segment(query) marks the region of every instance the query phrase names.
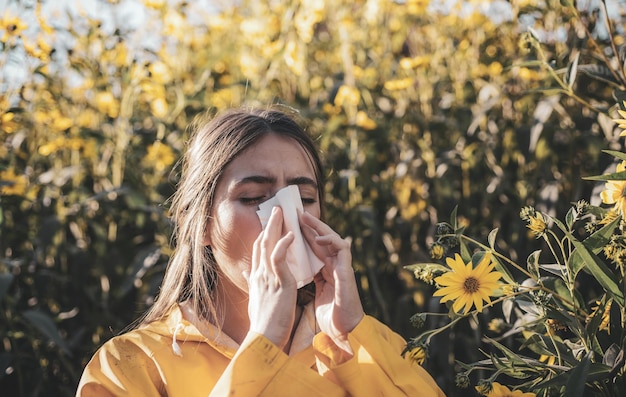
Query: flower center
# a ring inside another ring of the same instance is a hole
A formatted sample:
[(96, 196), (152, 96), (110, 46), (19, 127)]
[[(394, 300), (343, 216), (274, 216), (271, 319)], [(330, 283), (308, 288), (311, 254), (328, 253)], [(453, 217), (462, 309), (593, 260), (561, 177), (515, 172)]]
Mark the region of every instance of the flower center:
[(478, 291), (479, 287), (479, 280), (473, 277), (469, 277), (467, 278), (466, 278), (463, 284), (463, 286), (464, 290), (468, 293), (474, 293)]

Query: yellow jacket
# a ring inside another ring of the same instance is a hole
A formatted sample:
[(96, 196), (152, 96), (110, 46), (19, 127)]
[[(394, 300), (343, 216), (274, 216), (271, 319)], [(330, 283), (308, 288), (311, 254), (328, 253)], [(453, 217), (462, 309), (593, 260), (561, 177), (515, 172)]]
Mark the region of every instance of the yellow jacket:
[(165, 319), (113, 338), (105, 343), (86, 366), (77, 390), (77, 396), (85, 397), (94, 396), (238, 396), (242, 397), (261, 396), (271, 397), (284, 396), (308, 397), (361, 396), (445, 396), (430, 376), (422, 367), (402, 358), (400, 354), (406, 342), (387, 327), (373, 318), (366, 316), (348, 336), (354, 357), (339, 365), (334, 364), (334, 359), (340, 357), (336, 346), (326, 334), (316, 332), (311, 308), (305, 311), (306, 321), (301, 320), (289, 356), (262, 335), (247, 339), (240, 347), (225, 334), (214, 334), (215, 338), (208, 339), (183, 317), (177, 306)]

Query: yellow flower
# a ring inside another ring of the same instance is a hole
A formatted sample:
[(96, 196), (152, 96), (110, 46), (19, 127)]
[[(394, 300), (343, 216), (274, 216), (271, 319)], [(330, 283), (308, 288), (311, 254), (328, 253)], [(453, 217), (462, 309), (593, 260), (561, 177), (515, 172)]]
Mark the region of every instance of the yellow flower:
[(540, 355), (539, 359), (537, 359), (541, 362), (545, 362), (548, 365), (554, 365), (556, 361), (556, 357), (551, 355)]
[[(612, 180), (605, 183), (605, 190), (602, 191), (600, 196), (604, 204), (614, 204), (614, 210), (621, 214), (624, 219), (624, 212), (626, 209), (626, 181), (618, 180)], [(626, 161), (623, 161), (617, 165), (616, 172), (621, 172), (626, 171)]]
[(419, 365), (423, 365), (426, 359), (426, 352), (422, 346), (416, 346), (408, 353), (408, 357), (410, 361)]
[(4, 131), (5, 133), (10, 134), (14, 132), (18, 129), (19, 125), (18, 124), (14, 119), (15, 114), (12, 112), (7, 112), (5, 113), (0, 115), (0, 131)]
[(434, 244), (431, 248), (430, 254), (431, 258), (438, 260), (442, 258), (445, 252), (445, 248), (440, 244)]
[(156, 172), (161, 172), (175, 162), (176, 157), (172, 149), (168, 146), (164, 144), (159, 141), (157, 141), (147, 148), (147, 153), (143, 160), (143, 163), (145, 166), (154, 168)]
[[(602, 314), (602, 319), (599, 325), (598, 330), (603, 331), (601, 330), (606, 330), (610, 333), (610, 325), (609, 327), (610, 319), (610, 312), (612, 301), (607, 301), (606, 305)], [(591, 320), (592, 317), (596, 315), (596, 314), (600, 308), (600, 301), (596, 301), (596, 306), (593, 307), (591, 315), (587, 318), (587, 322)]]
[(369, 117), (366, 112), (362, 111), (357, 112), (356, 121), (356, 125), (366, 130), (372, 130), (376, 128), (377, 126), (376, 122)]
[(118, 102), (112, 93), (108, 91), (100, 92), (96, 93), (95, 101), (96, 107), (98, 111), (109, 116), (109, 117), (114, 118), (118, 116), (119, 112), (119, 104)]
[(337, 106), (357, 106), (360, 100), (360, 93), (357, 88), (345, 85), (340, 86), (334, 99), (334, 104)]
[[(619, 119), (613, 119), (613, 121), (617, 123), (619, 128), (625, 130), (620, 133), (621, 138), (622, 136), (626, 136), (626, 111), (619, 109), (618, 110), (618, 114), (623, 118)], [(626, 101), (624, 101), (622, 105), (626, 106)]]
[(599, 224), (604, 225), (609, 224), (619, 217), (621, 215), (614, 209), (610, 209), (612, 210), (607, 211), (603, 218), (599, 221)]
[(501, 333), (506, 329), (506, 324), (503, 318), (493, 318), (488, 324), (488, 330), (492, 332)]
[(448, 257), (446, 262), (452, 270), (436, 278), (435, 282), (443, 288), (438, 289), (433, 295), (436, 296), (442, 296), (441, 302), (454, 301), (453, 306), (453, 311), (458, 312), (464, 307), (463, 314), (467, 314), (474, 304), (479, 312), (483, 310), (483, 301), (490, 303), (490, 298), (498, 287), (498, 280), (502, 277), (501, 273), (493, 270), (495, 265), (491, 260), (492, 256), (491, 252), (487, 252), (477, 266), (473, 269), (471, 261), (465, 265), (460, 255), (456, 254), (454, 259)]
[[(507, 387), (498, 383), (493, 381), (491, 389), (487, 394), (483, 394), (489, 397), (535, 397), (536, 395), (535, 393), (527, 392), (523, 392), (519, 390), (511, 390)], [(481, 391), (477, 386), (477, 391), (482, 392)]]
[(10, 40), (12, 41), (16, 37), (20, 36), (23, 31), (29, 26), (16, 16), (11, 15), (10, 11), (6, 11), (0, 20), (0, 30), (4, 30), (4, 33), (0, 39), (1, 42), (6, 43)]
[(25, 194), (28, 184), (27, 177), (24, 175), (16, 175), (14, 169), (9, 169), (4, 171), (0, 171), (0, 195), (14, 195), (21, 196)]
[(535, 214), (529, 217), (529, 222), (527, 226), (530, 230), (533, 235), (537, 238), (541, 237), (544, 233), (546, 229), (546, 225), (545, 220), (543, 216), (540, 212), (536, 212)]

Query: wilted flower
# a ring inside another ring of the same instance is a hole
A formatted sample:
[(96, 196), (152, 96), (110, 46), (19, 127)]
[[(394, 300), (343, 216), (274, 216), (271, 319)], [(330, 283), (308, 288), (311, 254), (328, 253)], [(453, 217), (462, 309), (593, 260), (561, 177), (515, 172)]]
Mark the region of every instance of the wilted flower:
[(417, 313), (412, 316), (411, 317), (409, 321), (412, 326), (418, 329), (422, 328), (424, 326), (426, 318), (426, 314), (422, 313)]
[(480, 380), (478, 384), (475, 388), (478, 393), (485, 396), (488, 396), (492, 389), (492, 383), (490, 380), (486, 380), (482, 379), (484, 380)]
[(455, 377), (455, 383), (457, 387), (464, 389), (469, 387), (471, 383), (468, 375), (465, 371), (461, 373), (457, 373)]
[(408, 352), (408, 357), (410, 361), (419, 365), (423, 365), (425, 361), (427, 356), (427, 353), (424, 345), (419, 345), (417, 346), (416, 346)]

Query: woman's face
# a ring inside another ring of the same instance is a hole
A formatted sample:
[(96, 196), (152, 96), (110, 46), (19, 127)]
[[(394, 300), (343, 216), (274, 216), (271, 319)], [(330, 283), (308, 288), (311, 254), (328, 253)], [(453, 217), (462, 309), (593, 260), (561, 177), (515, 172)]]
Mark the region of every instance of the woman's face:
[(241, 272), (250, 268), (253, 243), (261, 231), (261, 224), (256, 212), (260, 203), (274, 196), (277, 191), (288, 185), (298, 185), (302, 199), (304, 210), (319, 218), (320, 214), (320, 206), (314, 168), (305, 151), (296, 141), (290, 138), (271, 133), (264, 136), (234, 159), (226, 168), (217, 185), (211, 217), (205, 236), (205, 245), (210, 245), (221, 277), (225, 276), (240, 289), (247, 291), (247, 284)]

